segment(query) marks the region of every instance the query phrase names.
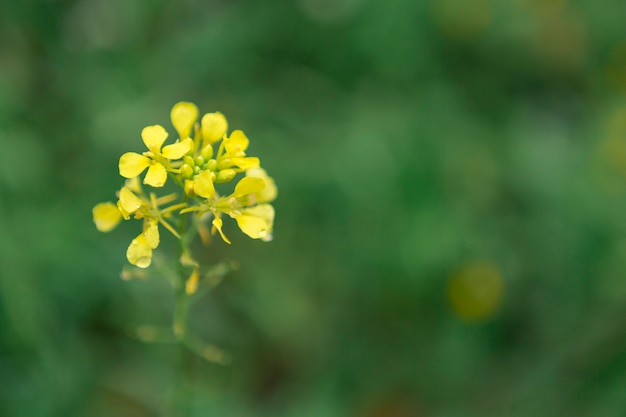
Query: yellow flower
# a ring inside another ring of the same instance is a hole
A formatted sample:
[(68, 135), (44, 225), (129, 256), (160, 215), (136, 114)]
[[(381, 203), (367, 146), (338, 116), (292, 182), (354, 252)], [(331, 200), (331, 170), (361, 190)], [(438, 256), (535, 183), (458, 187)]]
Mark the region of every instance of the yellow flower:
[(249, 140), (243, 131), (239, 130), (234, 130), (229, 137), (224, 138), (222, 142), (224, 153), (218, 156), (217, 161), (217, 169), (222, 170), (235, 166), (244, 171), (248, 169), (259, 167), (260, 163), (259, 158), (255, 157), (247, 157), (245, 152), (249, 145)]
[(120, 175), (126, 178), (133, 178), (139, 176), (147, 167), (148, 171), (143, 182), (154, 187), (161, 187), (166, 183), (168, 168), (171, 168), (169, 161), (179, 159), (191, 149), (193, 141), (188, 138), (170, 145), (161, 148), (168, 135), (165, 129), (159, 125), (155, 125), (144, 128), (141, 135), (144, 143), (149, 151), (142, 154), (132, 152), (128, 152), (122, 155), (119, 162), (119, 169)]
[(97, 229), (102, 232), (107, 232), (115, 228), (122, 218), (122, 214), (116, 205), (110, 202), (106, 202), (97, 204), (93, 209), (93, 219)]
[(275, 214), (274, 208), (269, 204), (256, 204), (260, 202), (265, 203), (273, 200), (278, 194), (273, 180), (262, 170), (250, 172), (250, 176), (243, 177), (237, 184), (234, 191), (231, 195), (218, 199), (215, 204), (213, 225), (225, 242), (230, 243), (229, 239), (225, 236), (222, 230), (222, 221), (218, 212), (223, 212), (236, 220), (241, 231), (253, 239), (261, 239), (269, 242), (272, 238), (273, 225)]
[(144, 269), (150, 265), (152, 257), (152, 250), (158, 247), (160, 240), (158, 224), (162, 225), (179, 239), (178, 234), (165, 219), (174, 211), (181, 209), (186, 204), (178, 204), (162, 209), (158, 206), (170, 203), (176, 198), (175, 193), (158, 198), (152, 193), (147, 197), (136, 180), (127, 180), (126, 184), (119, 192), (119, 199), (116, 205), (110, 202), (97, 204), (93, 209), (95, 226), (101, 231), (108, 231), (115, 227), (122, 218), (129, 220), (132, 214), (135, 219), (143, 219), (143, 232), (132, 241), (127, 250), (127, 258), (130, 263)]

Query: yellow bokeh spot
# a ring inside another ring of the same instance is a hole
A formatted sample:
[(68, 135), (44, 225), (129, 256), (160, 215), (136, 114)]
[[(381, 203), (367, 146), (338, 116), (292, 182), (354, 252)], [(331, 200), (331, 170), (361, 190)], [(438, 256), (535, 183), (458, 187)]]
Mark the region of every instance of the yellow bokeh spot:
[(504, 285), (500, 272), (495, 266), (490, 263), (484, 262), (477, 262), (464, 265), (451, 275), (448, 282), (447, 291), (448, 302), (455, 313), (463, 319), (470, 321), (478, 321), (486, 319), (493, 315), (497, 311), (501, 304), (504, 291)]
[(433, 12), (435, 20), (443, 34), (450, 39), (457, 41), (471, 41), (475, 39), (484, 32), (489, 26), (492, 20), (492, 13), (491, 6), (488, 0), (437, 0), (432, 3), (433, 7)]
[(187, 280), (185, 286), (185, 290), (187, 295), (191, 295), (195, 293), (197, 291), (199, 280), (199, 273), (197, 268), (195, 268), (190, 276)]

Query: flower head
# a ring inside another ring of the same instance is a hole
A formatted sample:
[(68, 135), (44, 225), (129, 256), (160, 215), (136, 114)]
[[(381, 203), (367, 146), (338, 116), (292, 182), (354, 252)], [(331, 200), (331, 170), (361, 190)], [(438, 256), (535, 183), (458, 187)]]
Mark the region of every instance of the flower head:
[(132, 152), (128, 152), (122, 155), (119, 162), (119, 169), (120, 175), (126, 178), (133, 178), (139, 176), (147, 167), (148, 171), (144, 179), (144, 183), (155, 187), (161, 187), (166, 183), (168, 170), (173, 170), (169, 161), (179, 159), (189, 151), (193, 145), (193, 141), (188, 138), (166, 146), (161, 148), (168, 136), (167, 131), (160, 125), (147, 126), (142, 131), (142, 139), (149, 151), (142, 154)]
[(173, 201), (176, 195), (169, 195), (159, 198), (152, 194), (146, 196), (134, 180), (128, 180), (118, 193), (119, 198), (116, 204), (109, 202), (97, 204), (93, 210), (93, 219), (99, 231), (111, 231), (123, 219), (128, 221), (132, 217), (143, 220), (142, 232), (130, 244), (127, 251), (127, 258), (130, 263), (142, 268), (146, 268), (151, 264), (152, 250), (159, 246), (160, 238), (158, 225), (161, 224), (178, 237), (177, 233), (166, 219), (173, 210), (180, 208), (180, 206), (171, 206), (161, 210), (160, 205), (167, 204)]
[[(104, 232), (112, 230), (123, 220), (141, 220), (141, 232), (131, 242), (126, 252), (127, 260), (136, 267), (145, 268), (151, 265), (153, 252), (160, 244), (160, 225), (172, 233), (178, 240), (185, 231), (185, 224), (193, 224), (204, 243), (209, 243), (211, 234), (219, 233), (224, 242), (231, 243), (222, 230), (224, 217), (233, 218), (243, 233), (251, 238), (266, 241), (271, 240), (275, 214), (274, 208), (270, 203), (278, 196), (275, 182), (260, 165), (259, 158), (247, 155), (250, 141), (242, 130), (228, 131), (228, 121), (221, 112), (205, 113), (198, 124), (199, 109), (193, 103), (179, 102), (173, 106), (170, 115), (172, 124), (178, 133), (178, 139), (172, 144), (165, 145), (169, 133), (160, 124), (148, 126), (141, 131), (141, 137), (147, 150), (142, 153), (128, 152), (121, 156), (119, 162), (119, 173), (128, 180), (117, 193), (118, 201), (101, 203), (93, 207), (93, 219), (97, 229)], [(143, 183), (156, 188), (163, 187), (169, 176), (174, 184), (182, 188), (183, 199), (179, 200), (177, 193), (158, 197), (154, 192), (144, 193), (139, 176), (145, 171)], [(185, 248), (182, 258), (191, 260), (182, 267), (199, 266)], [(198, 279), (197, 272), (188, 281), (187, 291), (194, 292)], [(179, 231), (175, 230), (170, 223), (172, 217), (178, 217)], [(194, 222), (186, 222), (180, 217), (193, 214)]]

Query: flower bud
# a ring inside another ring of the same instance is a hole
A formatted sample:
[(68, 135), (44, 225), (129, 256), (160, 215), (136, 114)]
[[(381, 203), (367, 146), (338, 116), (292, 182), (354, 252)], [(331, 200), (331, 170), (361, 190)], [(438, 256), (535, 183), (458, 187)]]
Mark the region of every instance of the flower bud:
[(214, 159), (210, 159), (207, 163), (207, 169), (212, 170), (210, 171), (215, 171), (217, 167), (217, 161)]
[(196, 164), (195, 163), (192, 157), (188, 155), (185, 155), (183, 158), (184, 163), (192, 167)]
[(193, 168), (189, 165), (187, 164), (183, 164), (180, 168), (180, 170), (181, 174), (184, 178), (189, 179), (191, 178), (194, 172)]
[(206, 145), (201, 151), (201, 155), (204, 159), (206, 161), (210, 159), (213, 155), (213, 149), (211, 145)]
[(199, 166), (202, 166), (205, 162), (205, 160), (202, 155), (198, 155), (195, 159), (195, 164)]
[(184, 186), (184, 191), (187, 196), (191, 197), (195, 197), (196, 195), (194, 188), (194, 182), (191, 180), (186, 180)]
[(236, 175), (237, 174), (235, 170), (233, 169), (226, 169), (218, 172), (216, 178), (215, 182), (218, 183), (223, 183), (231, 181)]

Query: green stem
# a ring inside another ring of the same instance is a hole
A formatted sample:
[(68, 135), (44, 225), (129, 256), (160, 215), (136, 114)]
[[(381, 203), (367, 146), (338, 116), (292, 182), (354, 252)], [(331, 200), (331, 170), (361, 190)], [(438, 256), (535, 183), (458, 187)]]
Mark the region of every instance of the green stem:
[[(179, 344), (179, 369), (178, 376), (179, 380), (175, 398), (175, 403), (176, 415), (180, 417), (188, 417), (191, 413), (191, 394), (190, 390), (191, 382), (191, 354), (186, 347), (185, 341), (187, 337), (187, 328), (189, 309), (189, 298), (185, 290), (185, 285), (187, 277), (187, 271), (184, 265), (180, 261), (183, 256), (188, 253), (187, 238), (185, 234), (186, 228), (186, 216), (182, 213), (179, 218), (178, 230), (179, 234), (180, 249), (179, 266), (178, 264), (179, 275), (179, 279), (176, 286), (176, 296), (173, 323), (173, 332)], [(183, 203), (186, 203), (187, 198), (185, 195)]]

